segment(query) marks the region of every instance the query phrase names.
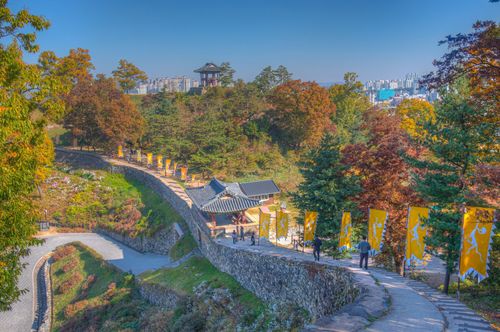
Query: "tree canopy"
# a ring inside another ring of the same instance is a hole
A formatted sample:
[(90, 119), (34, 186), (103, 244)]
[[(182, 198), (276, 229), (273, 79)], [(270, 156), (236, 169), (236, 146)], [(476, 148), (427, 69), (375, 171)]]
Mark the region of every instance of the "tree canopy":
[(126, 93), (137, 87), (140, 83), (144, 83), (147, 81), (148, 77), (145, 72), (141, 70), (136, 66), (132, 63), (124, 59), (120, 59), (118, 68), (112, 72), (113, 77), (115, 78), (122, 90)]

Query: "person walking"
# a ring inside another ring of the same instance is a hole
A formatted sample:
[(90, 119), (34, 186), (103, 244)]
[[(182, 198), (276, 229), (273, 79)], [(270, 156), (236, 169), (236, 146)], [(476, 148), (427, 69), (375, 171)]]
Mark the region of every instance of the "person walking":
[(244, 241), (244, 230), (243, 226), (240, 226), (240, 240), (243, 241)]
[(233, 244), (236, 244), (238, 236), (237, 235), (236, 230), (233, 230), (232, 235)]
[(364, 267), (367, 271), (368, 262), (369, 252), (371, 250), (371, 246), (370, 245), (366, 240), (367, 240), (366, 236), (363, 236), (363, 240), (357, 245), (357, 247), (360, 251), (360, 260), (359, 267), (362, 268), (363, 264), (363, 259), (364, 261)]
[(255, 232), (252, 232), (251, 235), (251, 246), (255, 246)]
[(316, 262), (320, 260), (320, 248), (322, 244), (322, 242), (318, 237), (316, 234), (313, 241), (313, 254)]

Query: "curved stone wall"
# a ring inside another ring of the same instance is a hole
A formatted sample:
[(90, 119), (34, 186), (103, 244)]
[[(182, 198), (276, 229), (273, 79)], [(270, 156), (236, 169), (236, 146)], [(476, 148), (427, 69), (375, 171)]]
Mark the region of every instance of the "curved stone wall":
[(104, 157), (90, 153), (60, 149), (56, 149), (56, 159), (80, 167), (86, 167), (105, 168), (109, 170), (131, 176), (145, 183), (170, 203), (185, 220), (203, 255), (218, 269), (231, 275), (243, 286), (267, 302), (294, 303), (304, 308), (315, 318), (331, 314), (345, 305), (354, 301), (359, 293), (352, 274), (346, 268), (330, 266), (320, 266), (310, 262), (263, 253), (235, 249), (219, 243), (210, 236), (210, 231), (201, 215), (192, 204), (183, 191), (176, 192), (156, 176), (137, 167), (113, 164)]

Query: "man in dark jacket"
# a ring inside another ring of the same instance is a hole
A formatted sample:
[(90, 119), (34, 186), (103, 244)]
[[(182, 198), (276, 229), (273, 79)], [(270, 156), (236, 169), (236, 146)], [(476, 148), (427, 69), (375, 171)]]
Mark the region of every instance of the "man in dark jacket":
[(364, 259), (364, 268), (367, 269), (369, 252), (371, 250), (371, 246), (370, 245), (366, 240), (367, 239), (366, 236), (363, 236), (363, 240), (359, 243), (357, 247), (360, 251), (360, 260), (359, 267), (362, 268), (363, 262)]
[(320, 260), (320, 248), (322, 244), (322, 242), (318, 237), (317, 235), (316, 235), (313, 241), (313, 254), (316, 262)]

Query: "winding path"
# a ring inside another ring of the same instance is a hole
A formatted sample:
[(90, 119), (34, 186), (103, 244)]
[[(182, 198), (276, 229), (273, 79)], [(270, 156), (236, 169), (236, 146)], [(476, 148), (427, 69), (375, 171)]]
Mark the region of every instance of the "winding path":
[(130, 271), (137, 275), (149, 269), (157, 269), (163, 267), (175, 266), (167, 256), (151, 254), (142, 254), (112, 239), (102, 235), (94, 233), (70, 233), (68, 234), (60, 234), (44, 237), (45, 241), (43, 245), (31, 248), (31, 254), (23, 260), (27, 265), (22, 274), (19, 280), (19, 284), (20, 288), (28, 289), (27, 293), (21, 296), (19, 301), (13, 304), (11, 311), (4, 312), (0, 312), (0, 331), (4, 332), (17, 332), (30, 331), (34, 317), (34, 297), (33, 292), (34, 286), (33, 269), (37, 261), (45, 255), (52, 251), (58, 246), (75, 241), (79, 241), (92, 248), (104, 257), (104, 259), (116, 266), (124, 271)]
[[(335, 260), (328, 258), (323, 258), (320, 263), (330, 265), (346, 267), (359, 276), (370, 279), (370, 275), (389, 292), (392, 302), (390, 310), (386, 315), (369, 326), (366, 330), (372, 332), (397, 332), (401, 331), (408, 332), (424, 331), (428, 332), (451, 331), (494, 331), (485, 320), (461, 303), (432, 289), (423, 283), (405, 278), (394, 273), (379, 269), (370, 269), (368, 274), (356, 267), (356, 260)], [(33, 267), (39, 259), (59, 245), (78, 240), (97, 251), (108, 261), (123, 270), (138, 274), (146, 270), (163, 267), (176, 266), (166, 256), (150, 254), (142, 254), (102, 235), (96, 234), (81, 233), (79, 234), (61, 234), (47, 237), (45, 242), (42, 246), (33, 248), (30, 256), (24, 260), (28, 264), (19, 281), (19, 287), (29, 289), (28, 293), (24, 294), (9, 312), (0, 312), (0, 331), (30, 331), (33, 318)], [(304, 261), (313, 261), (312, 255), (270, 245), (250, 246), (248, 242), (239, 242), (233, 245), (231, 239), (220, 239), (221, 244), (241, 250), (258, 251), (271, 255), (281, 256)], [(174, 180), (162, 178), (155, 172), (133, 164), (129, 164), (121, 160), (112, 160), (108, 161), (125, 166), (136, 168), (149, 173), (161, 179), (164, 185), (168, 186), (184, 200), (189, 200), (183, 189)], [(347, 324), (341, 327), (336, 320), (331, 320), (327, 317), (306, 328), (313, 331), (353, 331)]]

